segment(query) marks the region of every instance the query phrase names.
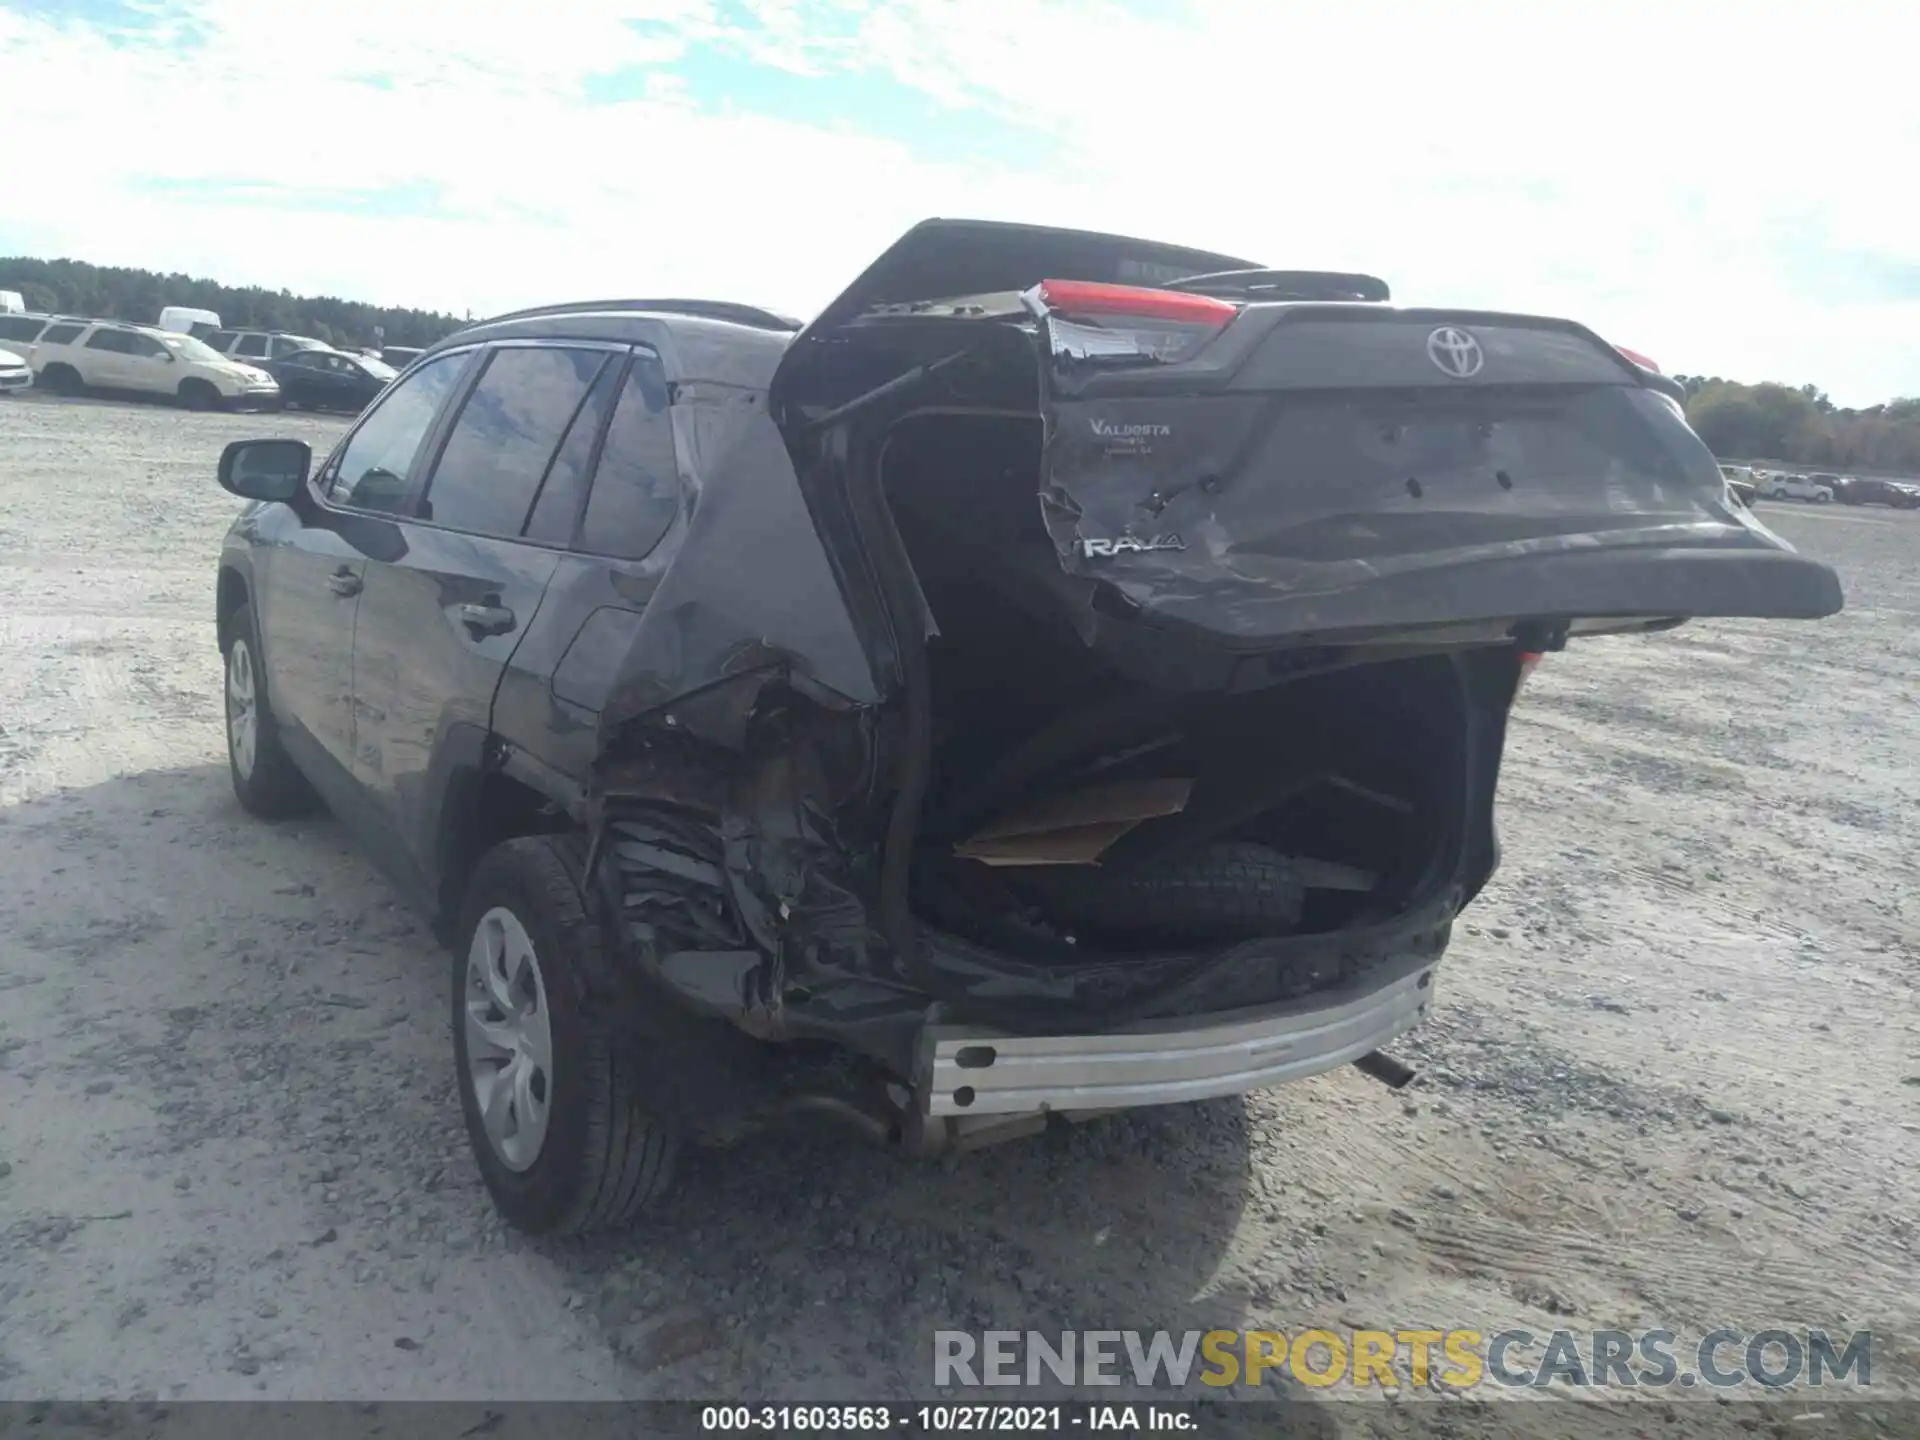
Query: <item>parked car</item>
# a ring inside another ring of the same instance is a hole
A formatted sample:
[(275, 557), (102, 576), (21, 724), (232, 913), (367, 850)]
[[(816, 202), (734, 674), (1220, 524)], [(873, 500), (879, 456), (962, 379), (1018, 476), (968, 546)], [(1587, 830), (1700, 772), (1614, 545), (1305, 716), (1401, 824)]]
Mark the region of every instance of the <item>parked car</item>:
[(176, 333), (187, 334), (204, 341), (221, 330), (221, 318), (215, 311), (185, 306), (169, 306), (160, 309), (157, 320), (157, 328)]
[(284, 403), (290, 407), (357, 412), (371, 402), (398, 373), (378, 359), (326, 349), (303, 349), (263, 365), (279, 384)]
[(0, 395), (8, 395), (24, 391), (33, 385), (32, 371), (24, 355), (17, 353), (12, 348), (0, 348)]
[(1837, 497), (1842, 503), (1853, 505), (1881, 504), (1908, 509), (1920, 508), (1920, 486), (1881, 478), (1851, 477), (1844, 481)]
[(76, 395), (92, 391), (172, 396), (191, 409), (278, 407), (278, 384), (264, 371), (230, 360), (192, 337), (118, 322), (61, 322), (47, 326), (30, 350), (28, 357), (39, 383), (57, 394)]
[(0, 343), (24, 352), (57, 317), (35, 312), (17, 312), (13, 313), (0, 313)]
[(1260, 270), (1249, 261), (1112, 236), (944, 219), (914, 227), (808, 326), (719, 301), (592, 302), (506, 314), (436, 344), (320, 458), (293, 439), (236, 441), (220, 457), (219, 483), (248, 502), (222, 545), (216, 595), (232, 783), (243, 808), (273, 818), (324, 798), (452, 944), (449, 1004), (462, 1112), (480, 1171), (499, 1210), (527, 1232), (572, 1232), (626, 1220), (665, 1186), (680, 1139), (719, 1143), (809, 1109), (920, 1153), (970, 1147), (1128, 1107), (1227, 1095), (1354, 1063), (1392, 1084), (1409, 1076), (1380, 1050), (1428, 1014), (1452, 923), (1494, 870), (1493, 800), (1509, 709), (1535, 660), (1587, 635), (1664, 629), (1690, 616), (1816, 617), (1842, 607), (1839, 581), (1733, 505), (1712, 456), (1683, 420), (1680, 387), (1570, 322), (1396, 307), (1375, 278)]
[(1834, 499), (1832, 485), (1817, 482), (1807, 476), (1782, 472), (1771, 472), (1759, 482), (1760, 497), (1771, 499), (1793, 499), (1817, 503), (1828, 503)]
[(244, 363), (255, 364), (280, 359), (305, 349), (328, 349), (326, 342), (310, 337), (275, 331), (222, 329), (207, 337), (207, 343), (219, 352)]
[(1732, 494), (1744, 506), (1750, 507), (1759, 496), (1759, 489), (1751, 467), (1721, 464), (1719, 468)]

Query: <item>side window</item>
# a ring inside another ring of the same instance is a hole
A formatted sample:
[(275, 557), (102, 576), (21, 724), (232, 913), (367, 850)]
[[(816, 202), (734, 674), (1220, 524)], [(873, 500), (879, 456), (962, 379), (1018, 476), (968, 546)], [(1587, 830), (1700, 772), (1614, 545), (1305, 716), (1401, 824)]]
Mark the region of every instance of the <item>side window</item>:
[(235, 339), (235, 332), (228, 330), (216, 330), (205, 340), (211, 347), (224, 353), (230, 349)]
[(96, 331), (89, 337), (82, 348), (118, 353), (132, 353), (132, 348), (127, 341), (131, 338), (121, 331), (102, 329)]
[(40, 338), (39, 344), (64, 345), (70, 344), (83, 330), (83, 326), (68, 324), (58, 324), (49, 326)]
[(408, 473), (437, 412), (470, 357), (466, 354), (449, 354), (417, 370), (404, 384), (391, 388), (343, 447), (329, 494), (333, 500), (348, 506), (385, 513), (400, 513), (408, 497)]
[(495, 350), (484, 373), (468, 396), (428, 482), (420, 517), (451, 528), (496, 537), (519, 537), (539, 486), (592, 382), (608, 358), (605, 352), (542, 346)]
[(572, 540), (594, 450), (619, 389), (621, 368), (616, 358), (605, 366), (584, 404), (580, 408), (543, 481), (524, 532), (526, 538), (564, 546)]
[(233, 353), (243, 356), (262, 357), (266, 356), (269, 337), (257, 334), (241, 335)]
[(0, 339), (16, 341), (31, 341), (38, 337), (46, 322), (42, 320), (16, 316), (0, 316)]
[(162, 343), (150, 336), (144, 335), (128, 335), (128, 353), (144, 358), (150, 359), (163, 357), (168, 352)]
[(680, 493), (665, 376), (657, 356), (637, 352), (612, 417), (583, 522), (579, 549), (614, 558), (639, 559), (651, 552), (678, 512)]

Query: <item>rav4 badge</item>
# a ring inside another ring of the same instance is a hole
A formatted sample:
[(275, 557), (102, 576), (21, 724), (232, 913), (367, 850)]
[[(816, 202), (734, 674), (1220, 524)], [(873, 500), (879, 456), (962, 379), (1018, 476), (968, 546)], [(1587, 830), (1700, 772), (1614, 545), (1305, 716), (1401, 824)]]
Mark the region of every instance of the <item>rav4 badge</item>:
[(1184, 540), (1177, 532), (1145, 538), (1125, 536), (1111, 539), (1093, 538), (1080, 538), (1075, 540), (1074, 547), (1080, 555), (1086, 558), (1108, 558), (1125, 554), (1134, 554), (1158, 551), (1182, 551), (1186, 548)]

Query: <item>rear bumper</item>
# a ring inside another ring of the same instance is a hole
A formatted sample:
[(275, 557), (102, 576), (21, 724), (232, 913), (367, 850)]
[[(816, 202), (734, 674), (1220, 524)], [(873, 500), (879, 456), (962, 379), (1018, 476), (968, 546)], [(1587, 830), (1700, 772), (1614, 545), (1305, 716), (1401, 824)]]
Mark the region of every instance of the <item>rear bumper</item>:
[(1072, 1115), (1238, 1094), (1306, 1077), (1345, 1065), (1393, 1040), (1422, 1020), (1432, 1002), (1437, 955), (1375, 971), (1341, 989), (1256, 1009), (1198, 1017), (1149, 1022), (1098, 1035), (1011, 1035), (973, 1027), (930, 1026), (922, 1033), (916, 1067), (918, 1106), (929, 1117)]

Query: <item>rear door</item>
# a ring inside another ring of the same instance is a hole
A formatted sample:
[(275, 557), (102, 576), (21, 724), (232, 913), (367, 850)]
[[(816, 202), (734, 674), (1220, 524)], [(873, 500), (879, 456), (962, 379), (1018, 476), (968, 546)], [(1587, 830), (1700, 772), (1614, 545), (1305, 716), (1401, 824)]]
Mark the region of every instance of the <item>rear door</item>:
[(86, 338), (75, 357), (84, 380), (87, 384), (107, 389), (131, 388), (129, 379), (131, 342), (134, 337), (128, 332), (103, 327), (96, 330)]
[(353, 768), (416, 877), (433, 884), (443, 800), (451, 780), (483, 763), (494, 699), (503, 671), (539, 610), (549, 580), (564, 552), (567, 537), (526, 538), (549, 475), (567, 470), (579, 443), (570, 439), (602, 373), (624, 359), (624, 347), (577, 342), (563, 344), (505, 342), (486, 348), (453, 412), (431, 443), (433, 456), (401, 527), (403, 542), (394, 558), (370, 560), (356, 627), (354, 651), (356, 739)]

